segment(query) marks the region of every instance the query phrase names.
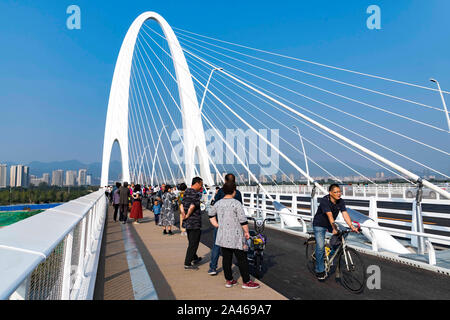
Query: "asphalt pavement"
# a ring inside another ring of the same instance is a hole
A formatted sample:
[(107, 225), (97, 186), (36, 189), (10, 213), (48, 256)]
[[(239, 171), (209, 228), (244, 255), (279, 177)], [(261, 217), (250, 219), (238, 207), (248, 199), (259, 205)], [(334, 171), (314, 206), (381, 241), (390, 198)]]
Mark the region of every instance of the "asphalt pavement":
[[(373, 265), (380, 267), (380, 289), (370, 289), (366, 286), (363, 292), (358, 294), (349, 292), (336, 278), (335, 274), (331, 274), (324, 282), (319, 282), (310, 272), (307, 268), (304, 242), (305, 238), (290, 234), (282, 231), (266, 228), (267, 243), (264, 255), (264, 268), (261, 280), (270, 287), (289, 299), (324, 300), (404, 300), (427, 299), (433, 300), (450, 299), (450, 277), (448, 276), (364, 254), (360, 254), (366, 267)], [(205, 214), (203, 222), (201, 242), (211, 249), (213, 241), (213, 228)]]

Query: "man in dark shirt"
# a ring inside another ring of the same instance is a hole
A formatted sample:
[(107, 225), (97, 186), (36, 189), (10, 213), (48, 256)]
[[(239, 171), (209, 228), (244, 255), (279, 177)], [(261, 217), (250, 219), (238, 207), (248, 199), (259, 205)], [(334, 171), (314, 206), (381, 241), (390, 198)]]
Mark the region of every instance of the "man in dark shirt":
[[(217, 235), (218, 228), (215, 228), (213, 235), (213, 246), (211, 250), (211, 257), (209, 269), (207, 274), (213, 275), (217, 275), (217, 270), (218, 261), (220, 253), (220, 247), (215, 244)], [(225, 197), (225, 193), (221, 187), (216, 194), (214, 198), (214, 204), (216, 203)], [(230, 173), (225, 176), (225, 183), (235, 183), (235, 176)], [(238, 200), (242, 205), (242, 196), (239, 190), (236, 189), (236, 193), (234, 199)]]
[(186, 229), (189, 244), (187, 250), (185, 258), (184, 267), (186, 270), (199, 268), (195, 265), (201, 260), (196, 253), (199, 245), (201, 234), (201, 218), (200, 201), (202, 196), (201, 191), (203, 187), (203, 181), (199, 176), (192, 179), (192, 187), (185, 190), (182, 202), (183, 210), (182, 214), (184, 213), (182, 226)]
[(127, 182), (124, 182), (123, 187), (122, 185), (119, 189), (119, 194), (120, 200), (119, 198), (120, 210), (120, 214), (119, 221), (122, 221), (123, 224), (125, 224), (127, 220), (128, 213), (129, 195), (130, 195)]
[(336, 184), (332, 184), (329, 188), (329, 195), (324, 196), (321, 201), (313, 221), (313, 228), (316, 241), (315, 255), (316, 257), (316, 264), (315, 269), (317, 278), (324, 281), (326, 277), (324, 261), (325, 249), (325, 235), (327, 231), (334, 234), (338, 233), (335, 223), (335, 219), (341, 211), (345, 221), (354, 233), (359, 231), (354, 227), (350, 218), (346, 210), (345, 202), (341, 197), (341, 192), (340, 187)]

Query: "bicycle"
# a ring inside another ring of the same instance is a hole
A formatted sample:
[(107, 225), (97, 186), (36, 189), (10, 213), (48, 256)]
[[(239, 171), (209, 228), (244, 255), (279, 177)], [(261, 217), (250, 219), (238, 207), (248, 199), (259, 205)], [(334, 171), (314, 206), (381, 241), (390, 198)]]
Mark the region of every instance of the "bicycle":
[(262, 272), (263, 263), (264, 251), (267, 241), (267, 237), (263, 234), (265, 227), (266, 221), (275, 221), (275, 218), (267, 218), (263, 220), (250, 217), (249, 220), (254, 220), (254, 231), (252, 230), (249, 231), (250, 235), (250, 239), (248, 241), (248, 245), (247, 258), (250, 263), (253, 264), (255, 271), (255, 277), (260, 279)]
[[(363, 291), (366, 280), (365, 266), (363, 261), (357, 251), (348, 247), (346, 239), (351, 230), (349, 229), (342, 231), (338, 229), (338, 234), (336, 235), (338, 244), (333, 254), (330, 256), (332, 249), (330, 243), (330, 239), (326, 239), (325, 250), (325, 270), (327, 278), (330, 273), (331, 268), (334, 264), (334, 260), (337, 259), (337, 274), (336, 278), (342, 279), (341, 282), (345, 288), (354, 293), (359, 293)], [(314, 235), (310, 233), (310, 237), (305, 241), (307, 265), (308, 269), (315, 275), (315, 262), (316, 264), (315, 251), (316, 243)], [(358, 223), (358, 231), (362, 230), (361, 229)]]

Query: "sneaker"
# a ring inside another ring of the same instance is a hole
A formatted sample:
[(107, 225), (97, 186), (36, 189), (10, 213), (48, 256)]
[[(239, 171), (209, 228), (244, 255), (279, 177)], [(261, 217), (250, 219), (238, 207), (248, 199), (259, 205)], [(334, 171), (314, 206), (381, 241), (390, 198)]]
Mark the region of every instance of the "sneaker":
[(170, 229), (168, 233), (169, 235), (173, 235), (172, 231)]
[(217, 275), (218, 274), (216, 269), (209, 269), (208, 274), (211, 275)]
[(316, 276), (319, 281), (322, 281), (326, 279), (326, 273), (324, 272), (319, 272), (321, 273), (316, 273)]
[(260, 285), (259, 284), (252, 281), (250, 281), (248, 282), (243, 284), (242, 287), (242, 288), (247, 289), (256, 289), (260, 287)]
[(164, 228), (163, 233), (164, 235), (168, 233), (167, 232)]
[(237, 280), (227, 280), (225, 286), (225, 287), (230, 288), (237, 284)]
[(197, 259), (194, 259), (192, 263), (195, 264), (201, 263), (200, 262), (202, 259), (202, 257), (198, 257)]
[(198, 267), (193, 265), (184, 265), (184, 269), (187, 270), (198, 270)]

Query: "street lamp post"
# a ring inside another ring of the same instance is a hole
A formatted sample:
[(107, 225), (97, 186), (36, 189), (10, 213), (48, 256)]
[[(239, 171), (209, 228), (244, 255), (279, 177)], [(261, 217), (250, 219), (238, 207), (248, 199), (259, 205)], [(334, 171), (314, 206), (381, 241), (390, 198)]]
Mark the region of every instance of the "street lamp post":
[[(306, 172), (309, 177), (309, 169), (308, 165), (307, 158), (304, 146), (303, 139), (301, 135), (298, 127), (294, 125), (293, 128), (294, 126), (297, 130), (300, 140), (304, 156), (305, 164), (306, 168)], [(308, 188), (310, 186), (310, 182), (308, 176), (307, 178), (307, 184)]]
[(449, 115), (447, 109), (447, 108), (443, 94), (440, 86), (438, 81), (434, 79), (430, 79), (430, 81), (436, 83), (438, 87), (442, 101), (444, 107), (444, 111), (446, 116), (448, 126), (448, 130), (450, 133), (450, 122)]
[(206, 95), (210, 81), (214, 72), (214, 71), (223, 70), (223, 68), (214, 68), (211, 72), (208, 79), (207, 83), (205, 87), (205, 91), (204, 91), (200, 106), (199, 111), (200, 109), (200, 113), (201, 113)]
[(163, 130), (168, 126), (166, 124), (161, 130), (160, 134), (159, 135), (157, 145), (155, 151), (155, 153), (153, 158), (152, 169), (151, 179), (151, 183), (152, 187), (154, 185), (153, 182), (154, 173), (156, 156), (157, 156), (157, 152), (161, 138)]

